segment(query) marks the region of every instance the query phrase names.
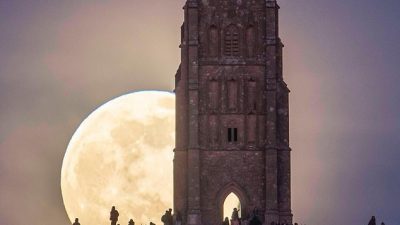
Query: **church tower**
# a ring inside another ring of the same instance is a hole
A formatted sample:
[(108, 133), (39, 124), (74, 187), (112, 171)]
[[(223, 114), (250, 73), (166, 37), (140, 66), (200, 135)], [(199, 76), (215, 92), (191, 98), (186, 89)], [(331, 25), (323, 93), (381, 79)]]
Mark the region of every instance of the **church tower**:
[(272, 223), (292, 223), (290, 172), (289, 121), (288, 97), (289, 91), (282, 77), (282, 45), (278, 32), (278, 6), (276, 0), (187, 0), (184, 9), (184, 22), (181, 29), (181, 64), (176, 75), (176, 144), (174, 160), (174, 212), (182, 214), (182, 225), (220, 225), (223, 220), (223, 205), (226, 198), (232, 192), (240, 199), (242, 218), (247, 218), (256, 207), (261, 223), (268, 225)]

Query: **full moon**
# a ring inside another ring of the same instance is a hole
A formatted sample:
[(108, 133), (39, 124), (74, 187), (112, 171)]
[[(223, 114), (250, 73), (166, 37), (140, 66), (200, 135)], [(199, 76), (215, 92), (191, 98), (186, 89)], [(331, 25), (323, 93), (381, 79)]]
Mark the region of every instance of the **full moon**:
[(81, 225), (108, 225), (110, 208), (115, 205), (120, 215), (118, 223), (122, 225), (128, 224), (129, 219), (133, 219), (137, 224), (161, 223), (160, 218), (165, 210), (172, 207), (172, 166), (175, 131), (175, 98), (172, 93), (153, 91), (145, 91), (121, 96), (104, 104), (88, 116), (81, 124), (74, 134), (68, 146), (63, 162), (61, 174), (61, 186), (64, 203), (67, 213), (71, 221), (79, 217)]

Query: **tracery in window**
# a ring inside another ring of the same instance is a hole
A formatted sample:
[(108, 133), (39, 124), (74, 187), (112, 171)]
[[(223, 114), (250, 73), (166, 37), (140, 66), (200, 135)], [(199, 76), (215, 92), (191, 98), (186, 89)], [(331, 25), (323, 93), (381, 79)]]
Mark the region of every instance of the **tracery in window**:
[(226, 28), (224, 36), (224, 55), (227, 56), (239, 56), (240, 54), (239, 31), (238, 27), (234, 25), (231, 25)]

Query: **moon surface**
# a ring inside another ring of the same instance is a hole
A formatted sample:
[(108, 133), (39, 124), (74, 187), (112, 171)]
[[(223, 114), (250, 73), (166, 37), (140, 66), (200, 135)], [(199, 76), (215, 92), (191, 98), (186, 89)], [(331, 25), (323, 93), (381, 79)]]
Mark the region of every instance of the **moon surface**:
[(160, 216), (168, 209), (172, 207), (172, 167), (175, 130), (175, 97), (171, 92), (145, 91), (122, 96), (108, 102), (97, 109), (85, 119), (74, 134), (68, 146), (63, 162), (61, 174), (61, 186), (64, 203), (68, 215), (71, 221), (79, 217), (81, 225), (109, 225), (109, 213), (112, 206), (116, 206), (120, 215), (118, 223), (122, 225), (128, 224), (129, 219), (133, 219), (137, 224), (149, 224), (150, 221), (160, 225)]

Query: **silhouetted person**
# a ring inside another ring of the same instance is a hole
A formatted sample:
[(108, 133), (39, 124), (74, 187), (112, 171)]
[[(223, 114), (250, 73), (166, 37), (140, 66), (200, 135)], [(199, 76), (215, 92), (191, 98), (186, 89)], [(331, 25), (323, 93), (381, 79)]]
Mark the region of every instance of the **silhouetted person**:
[(239, 220), (239, 213), (238, 215), (239, 210), (236, 208), (234, 208), (232, 214), (231, 219), (232, 221), (236, 221)]
[(227, 217), (225, 217), (224, 222), (223, 220), (222, 225), (229, 225), (229, 218)]
[(130, 225), (135, 225), (135, 221), (134, 223), (133, 219), (130, 219), (129, 223), (127, 224)]
[(115, 206), (113, 206), (111, 210), (110, 215), (111, 225), (116, 225), (117, 221), (118, 221), (119, 213), (115, 208)]
[(161, 217), (161, 221), (162, 221), (164, 225), (167, 225), (167, 215), (168, 211), (166, 211), (164, 215)]
[(168, 224), (169, 225), (173, 225), (173, 220), (172, 211), (171, 207), (168, 211), (167, 219), (168, 221), (167, 220)]
[(182, 217), (180, 211), (177, 211), (175, 215), (175, 221), (174, 225), (181, 225), (182, 223)]
[(253, 211), (253, 213), (252, 217), (249, 222), (249, 225), (262, 225), (262, 223), (259, 219), (256, 213)]
[(164, 224), (165, 225), (172, 225), (172, 221), (173, 222), (171, 211), (172, 213), (172, 209), (168, 209), (170, 210), (167, 210), (163, 216), (162, 215), (161, 220)]
[(79, 220), (80, 219), (76, 218), (74, 223), (72, 224), (75, 225), (80, 225)]
[(372, 217), (369, 223), (367, 224), (370, 225), (376, 225), (376, 220), (375, 216), (372, 216)]

